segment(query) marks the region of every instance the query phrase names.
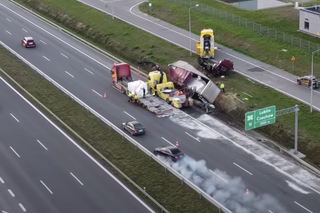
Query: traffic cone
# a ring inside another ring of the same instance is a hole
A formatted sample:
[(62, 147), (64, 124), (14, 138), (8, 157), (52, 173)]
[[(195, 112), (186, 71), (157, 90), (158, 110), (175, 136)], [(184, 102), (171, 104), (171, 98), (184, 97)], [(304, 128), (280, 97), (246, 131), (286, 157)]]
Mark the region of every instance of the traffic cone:
[(106, 92), (105, 94), (104, 92), (103, 98), (107, 98)]
[(249, 190), (247, 189), (245, 194), (248, 195), (249, 194)]
[(179, 144), (177, 140), (175, 146), (178, 147), (179, 147)]

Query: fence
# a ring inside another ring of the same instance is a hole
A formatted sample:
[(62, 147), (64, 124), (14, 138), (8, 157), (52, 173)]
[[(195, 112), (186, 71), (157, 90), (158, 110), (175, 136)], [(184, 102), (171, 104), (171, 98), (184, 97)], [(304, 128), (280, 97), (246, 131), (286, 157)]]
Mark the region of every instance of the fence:
[[(320, 49), (320, 45), (291, 35), (262, 25), (233, 14), (212, 7), (189, 0), (165, 0), (170, 2), (189, 8), (197, 4), (199, 4), (199, 6), (192, 9), (202, 13), (230, 23), (253, 31), (261, 36), (270, 38), (274, 40), (279, 42), (304, 51), (312, 52)], [(320, 56), (319, 51), (316, 55)], [(320, 38), (319, 41), (320, 43)]]
[[(37, 72), (43, 77), (71, 98), (80, 105), (93, 114), (106, 124), (112, 129), (121, 135), (122, 135), (123, 139), (127, 140), (133, 144), (147, 155), (165, 168), (165, 171), (169, 171), (181, 180), (182, 185), (185, 183), (199, 194), (199, 198), (205, 198), (219, 209), (219, 212), (223, 213), (233, 213), (230, 211), (217, 201), (215, 200), (198, 187), (191, 182), (176, 171), (158, 158), (151, 152), (141, 145), (136, 141), (116, 126), (106, 119), (101, 115), (85, 103), (79, 99), (67, 90), (52, 79), (47, 75), (25, 59), (20, 55), (8, 46), (1, 41), (0, 40), (0, 45), (7, 49), (9, 51), (29, 66)], [(128, 177), (123, 173), (114, 165), (103, 156), (89, 144), (87, 144), (90, 148), (94, 150), (98, 155), (113, 167), (119, 172), (132, 184), (147, 197), (157, 205), (163, 212), (170, 213), (160, 204), (155, 200), (143, 189), (135, 183)]]

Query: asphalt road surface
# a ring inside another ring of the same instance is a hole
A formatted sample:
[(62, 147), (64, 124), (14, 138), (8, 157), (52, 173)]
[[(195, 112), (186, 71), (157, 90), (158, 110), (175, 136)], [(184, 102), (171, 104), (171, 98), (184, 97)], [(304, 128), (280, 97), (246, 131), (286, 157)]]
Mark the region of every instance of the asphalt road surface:
[[(306, 195), (288, 186), (286, 180), (289, 178), (273, 168), (257, 160), (228, 142), (225, 138), (214, 140), (207, 138), (196, 139), (197, 131), (177, 124), (172, 119), (158, 118), (138, 106), (133, 105), (127, 102), (127, 97), (112, 88), (109, 68), (114, 63), (109, 59), (45, 23), (17, 7), (5, 1), (0, 4), (0, 23), (1, 27), (0, 34), (1, 41), (7, 45), (76, 96), (113, 123), (120, 126), (123, 121), (137, 119), (147, 127), (147, 134), (142, 137), (135, 138), (138, 142), (150, 150), (157, 146), (174, 144), (177, 140), (185, 153), (196, 159), (205, 159), (209, 168), (225, 171), (233, 177), (241, 177), (251, 190), (258, 194), (267, 193), (275, 198), (291, 213), (318, 212), (319, 194), (313, 191)], [(36, 49), (26, 49), (22, 47), (20, 41), (23, 36), (33, 36), (38, 45)], [(186, 116), (180, 120), (188, 118), (192, 123), (192, 118)], [(107, 98), (102, 98), (102, 93), (106, 93)], [(266, 208), (266, 212), (276, 212)], [(61, 151), (61, 147), (66, 145), (59, 145)]]
[[(216, 44), (218, 49), (215, 55), (215, 60), (229, 59), (233, 61), (235, 69), (237, 72), (259, 83), (264, 85), (306, 104), (310, 104), (310, 89), (297, 85), (296, 81), (297, 77), (289, 73), (232, 50), (222, 45)], [(189, 42), (190, 42), (189, 32), (180, 28), (147, 15), (139, 11), (139, 4), (144, 1), (138, 0), (112, 1), (98, 0), (78, 0), (78, 1), (105, 12), (112, 15), (112, 7), (114, 16), (145, 31), (161, 38), (185, 49), (190, 50)], [(320, 111), (320, 90), (313, 90), (313, 104), (315, 110)], [(194, 53), (195, 51), (196, 42), (199, 41), (199, 35), (192, 34), (191, 48)], [(310, 55), (310, 62), (311, 60), (311, 53)]]
[(108, 175), (107, 171), (80, 148), (73, 143), (67, 136), (49, 122), (7, 85), (0, 79), (0, 126), (0, 211), (11, 213), (27, 212), (40, 213), (69, 213), (73, 212), (82, 213), (94, 212), (95, 213), (119, 213), (128, 212), (155, 213), (138, 198), (128, 189), (124, 186), (119, 184), (117, 179)]

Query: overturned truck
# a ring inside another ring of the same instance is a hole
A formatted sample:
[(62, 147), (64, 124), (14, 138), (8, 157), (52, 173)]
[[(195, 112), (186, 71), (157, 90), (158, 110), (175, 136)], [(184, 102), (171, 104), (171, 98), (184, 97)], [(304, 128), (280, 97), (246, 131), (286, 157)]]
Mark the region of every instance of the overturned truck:
[(168, 72), (170, 79), (177, 87), (182, 89), (186, 94), (194, 100), (194, 104), (200, 107), (206, 111), (207, 114), (213, 111), (214, 107), (213, 103), (219, 94), (220, 90), (218, 86), (213, 82), (205, 75), (188, 63), (184, 61), (179, 60), (179, 61), (172, 63), (168, 65)]

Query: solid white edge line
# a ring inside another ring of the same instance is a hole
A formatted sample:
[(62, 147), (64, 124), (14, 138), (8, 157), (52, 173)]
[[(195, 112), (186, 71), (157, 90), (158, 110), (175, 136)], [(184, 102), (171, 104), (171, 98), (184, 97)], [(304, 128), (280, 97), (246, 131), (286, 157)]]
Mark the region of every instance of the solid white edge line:
[(85, 185), (71, 172), (70, 171), (71, 176), (75, 179), (82, 185)]
[(0, 177), (0, 182), (3, 184), (6, 182)]
[(161, 137), (162, 139), (168, 143), (173, 146), (175, 146), (175, 145), (165, 138), (163, 137)]
[(46, 116), (29, 101), (23, 96), (14, 88), (0, 76), (0, 79), (10, 88), (27, 103), (37, 112), (54, 127), (72, 143), (81, 151), (91, 160), (107, 174), (135, 199), (151, 213), (156, 213), (155, 211), (151, 209), (148, 205), (133, 192), (111, 173), (93, 157), (86, 151), (76, 142), (61, 129)]
[(41, 144), (43, 143), (39, 141), (41, 140), (37, 140), (38, 143), (46, 150), (48, 150), (46, 146), (43, 144)]
[(53, 193), (47, 185), (41, 180), (40, 181), (41, 183), (52, 195)]
[(11, 189), (8, 189), (9, 194), (13, 197), (15, 197), (15, 195), (12, 191)]
[(251, 175), (253, 175), (253, 174), (239, 165), (233, 162), (234, 165), (246, 172)]
[(9, 146), (12, 151), (20, 158), (20, 155), (10, 146)]
[(73, 78), (74, 78), (74, 76), (68, 72), (66, 71), (65, 70), (66, 74), (67, 74)]
[(129, 112), (124, 111), (123, 112), (133, 119), (135, 120), (137, 119), (128, 113)]
[(223, 178), (213, 171), (209, 169), (209, 171), (221, 179), (225, 182), (228, 183), (228, 181)]
[(202, 142), (197, 138), (196, 138), (187, 132), (184, 133), (186, 134), (195, 140), (199, 142)]
[(298, 202), (294, 201), (294, 203), (302, 208), (310, 213), (314, 213), (299, 203)]
[(27, 211), (25, 207), (20, 203), (19, 204), (20, 208), (25, 212)]
[(21, 122), (11, 113), (10, 114), (17, 122)]

